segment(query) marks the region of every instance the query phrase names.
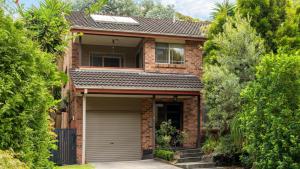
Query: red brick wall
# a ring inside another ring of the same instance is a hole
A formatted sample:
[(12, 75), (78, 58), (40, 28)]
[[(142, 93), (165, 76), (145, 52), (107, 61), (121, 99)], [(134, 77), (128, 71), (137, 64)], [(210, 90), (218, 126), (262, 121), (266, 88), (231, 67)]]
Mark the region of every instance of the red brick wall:
[(144, 68), (146, 72), (150, 72), (171, 73), (193, 74), (199, 77), (202, 71), (202, 52), (200, 47), (201, 43), (196, 41), (186, 41), (184, 49), (185, 64), (156, 64), (155, 61), (155, 40), (153, 39), (145, 39), (144, 42), (144, 50), (143, 52), (145, 60), (144, 61)]
[(183, 101), (184, 105), (183, 120), (183, 131), (185, 131), (187, 133), (188, 139), (187, 138), (183, 146), (186, 147), (190, 148), (194, 148), (196, 147), (197, 137), (197, 110), (197, 97), (192, 97), (194, 98), (186, 99)]
[(82, 110), (83, 112), (82, 107), (83, 100), (82, 102), (82, 97), (74, 96), (72, 96), (71, 109), (71, 119), (75, 119), (71, 121), (71, 128), (75, 128), (77, 129), (76, 132), (77, 137), (76, 138), (76, 143), (77, 147), (76, 151), (77, 155), (77, 163), (79, 163), (79, 165), (82, 161)]
[(72, 58), (71, 60), (72, 64), (72, 68), (78, 68), (80, 65), (79, 50), (79, 44), (77, 43), (72, 43)]
[(141, 116), (141, 134), (142, 150), (149, 150), (153, 149), (153, 112), (152, 99), (143, 99), (142, 102), (142, 106), (141, 111), (142, 109)]

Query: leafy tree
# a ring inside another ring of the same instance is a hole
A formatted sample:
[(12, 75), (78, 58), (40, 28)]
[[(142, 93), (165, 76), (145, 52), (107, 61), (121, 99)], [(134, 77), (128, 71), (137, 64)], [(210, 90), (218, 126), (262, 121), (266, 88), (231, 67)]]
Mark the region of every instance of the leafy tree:
[(222, 3), (217, 2), (214, 6), (213, 11), (211, 14), (213, 18), (215, 18), (219, 15), (221, 14), (225, 14), (227, 16), (233, 16), (234, 14), (235, 5), (228, 0), (224, 0)]
[(137, 16), (141, 13), (140, 12), (138, 7), (133, 0), (109, 0), (107, 4), (103, 6), (102, 10), (101, 11), (102, 14), (116, 15), (121, 16)]
[[(187, 16), (175, 11), (174, 6), (170, 5), (164, 6), (160, 1), (152, 0), (136, 0), (138, 1), (130, 0), (106, 0), (105, 5), (103, 6), (99, 6), (98, 10), (93, 10), (93, 12), (104, 14), (112, 15), (125, 16), (138, 16), (154, 18), (173, 19), (175, 16), (177, 20), (184, 21), (196, 22), (200, 19), (196, 19), (189, 16)], [(89, 5), (84, 5), (87, 4), (94, 4), (91, 2), (98, 2), (101, 0), (78, 0), (80, 1), (73, 0), (69, 1), (65, 0), (71, 4), (72, 9), (78, 11), (82, 11), (87, 6)]]
[(94, 13), (100, 11), (103, 6), (104, 5), (109, 1), (107, 0), (64, 0), (64, 2), (70, 5), (72, 9), (72, 10), (79, 11), (85, 11), (87, 13)]
[(242, 111), (239, 115), (240, 125), (245, 138), (244, 145), (245, 150), (250, 153), (251, 156), (254, 161), (254, 168), (273, 169), (284, 169), (282, 168), (296, 169), (300, 169), (300, 163), (299, 159), (300, 153), (300, 135), (299, 137), (300, 128), (300, 54), (292, 54), (290, 55), (281, 53), (276, 55), (270, 54), (264, 57), (262, 61), (257, 68), (256, 80), (249, 85), (241, 94), (244, 103)]
[(196, 18), (194, 18), (190, 16), (185, 15), (179, 12), (176, 12), (175, 17), (176, 15), (176, 19), (180, 21), (195, 22), (200, 22), (200, 19)]
[(205, 62), (214, 63), (216, 63), (216, 60), (214, 52), (216, 48), (216, 47), (212, 41), (211, 39), (216, 35), (222, 32), (223, 32), (223, 26), (226, 22), (227, 18), (234, 16), (235, 12), (235, 5), (231, 3), (227, 0), (224, 0), (223, 3), (216, 3), (213, 11), (212, 14), (213, 21), (211, 23), (209, 27), (208, 34), (208, 39), (205, 43), (204, 47), (205, 53)]
[(165, 6), (161, 4), (156, 4), (158, 5), (155, 5), (153, 9), (149, 10), (146, 14), (145, 17), (152, 18), (163, 19), (174, 18), (175, 16), (175, 11), (174, 6), (170, 5)]
[(286, 9), (287, 14), (285, 22), (281, 24), (276, 33), (276, 40), (275, 42), (277, 47), (286, 52), (297, 51), (295, 50), (300, 50), (300, 2), (296, 3), (296, 0), (291, 6)]
[(220, 129), (221, 133), (228, 134), (231, 120), (240, 109), (240, 98), (239, 94), (241, 89), (243, 89), (248, 82), (254, 79), (255, 67), (260, 59), (260, 57), (264, 52), (263, 40), (257, 35), (255, 30), (250, 25), (249, 20), (241, 18), (238, 14), (233, 18), (228, 18), (224, 26), (224, 32), (213, 37), (212, 41), (216, 47), (215, 52), (217, 64), (212, 64), (206, 63), (205, 71), (203, 80), (204, 82), (204, 94), (206, 105), (208, 109), (209, 122), (208, 125), (211, 128), (215, 128)]
[(9, 16), (5, 16), (3, 11), (0, 9), (0, 54), (1, 58), (0, 63), (0, 136), (0, 149), (10, 149), (19, 154), (18, 158), (31, 168), (52, 168), (53, 164), (48, 161), (50, 154), (50, 149), (54, 148), (53, 139), (54, 139), (51, 126), (51, 121), (49, 115), (50, 108), (56, 104), (49, 89), (53, 86), (57, 86), (61, 85), (61, 77), (57, 70), (56, 65), (53, 61), (56, 56), (41, 51), (38, 43), (32, 41), (28, 36), (27, 31), (24, 26), (20, 21), (15, 21)]
[(69, 6), (65, 3), (60, 0), (45, 0), (40, 3), (39, 8), (35, 7), (31, 8), (23, 14), (23, 19), (25, 23), (25, 26), (31, 33), (30, 37), (35, 41), (39, 43), (42, 50), (49, 53), (53, 53), (57, 55), (61, 55), (64, 53), (67, 41), (67, 36), (69, 33), (69, 25), (64, 16), (69, 12)]
[(276, 33), (282, 23), (285, 22), (287, 16), (286, 9), (290, 7), (290, 0), (237, 0), (238, 9), (243, 16), (246, 17), (250, 16), (251, 20), (251, 24), (256, 30), (266, 41), (267, 49), (268, 49), (275, 52), (277, 51), (276, 42)]

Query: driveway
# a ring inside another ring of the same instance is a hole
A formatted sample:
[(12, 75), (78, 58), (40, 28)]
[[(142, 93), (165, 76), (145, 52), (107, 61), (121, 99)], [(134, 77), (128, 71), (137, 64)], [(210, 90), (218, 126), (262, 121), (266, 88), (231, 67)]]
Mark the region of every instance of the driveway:
[(96, 167), (96, 169), (181, 169), (175, 166), (151, 159), (152, 160), (148, 160), (130, 161), (111, 162), (110, 162), (90, 163)]

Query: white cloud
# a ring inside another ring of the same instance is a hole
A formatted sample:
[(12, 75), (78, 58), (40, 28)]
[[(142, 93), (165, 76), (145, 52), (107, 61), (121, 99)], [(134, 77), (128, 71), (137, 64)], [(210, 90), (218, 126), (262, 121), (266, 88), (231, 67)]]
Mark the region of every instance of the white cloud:
[[(186, 15), (187, 15), (205, 20), (209, 19), (211, 13), (215, 3), (218, 2), (223, 2), (223, 0), (161, 0), (163, 4), (170, 4), (174, 5), (176, 10)], [(231, 2), (235, 2), (235, 0), (230, 0)]]

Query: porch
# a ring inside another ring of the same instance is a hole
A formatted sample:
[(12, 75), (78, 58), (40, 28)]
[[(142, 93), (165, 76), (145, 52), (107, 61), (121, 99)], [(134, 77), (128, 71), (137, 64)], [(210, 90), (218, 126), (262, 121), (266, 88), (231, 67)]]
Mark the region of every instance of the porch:
[(74, 99), (74, 105), (77, 105), (76, 111), (78, 116), (72, 123), (76, 127), (78, 132), (77, 141), (77, 159), (79, 163), (106, 161), (116, 161), (137, 160), (151, 157), (155, 148), (155, 131), (157, 126), (163, 121), (171, 119), (176, 127), (186, 132), (188, 136), (188, 138), (182, 147), (193, 148), (199, 146), (200, 137), (201, 115), (201, 104), (200, 93), (201, 83), (197, 77), (192, 75), (164, 74), (157, 73), (135, 72), (88, 70), (79, 69), (71, 71), (72, 79), (74, 86), (74, 93), (77, 93)]

